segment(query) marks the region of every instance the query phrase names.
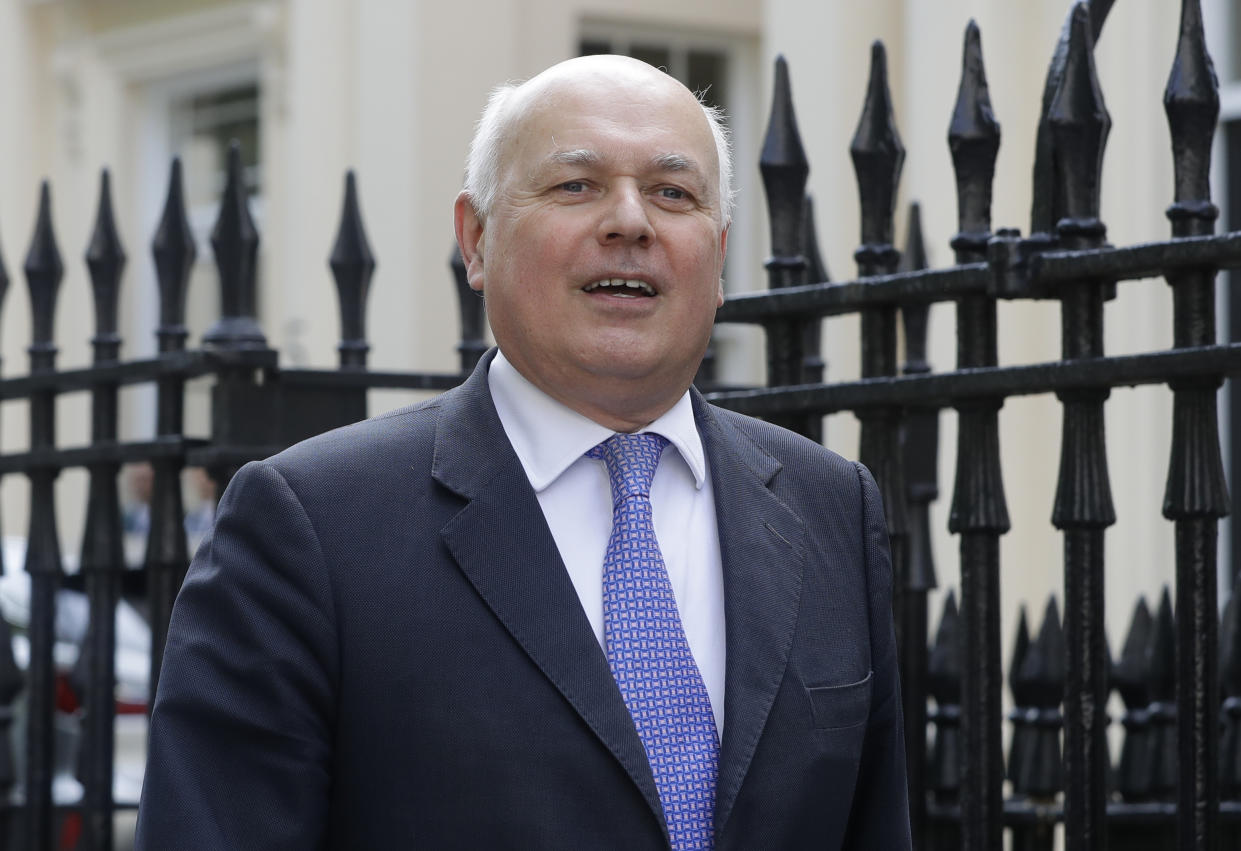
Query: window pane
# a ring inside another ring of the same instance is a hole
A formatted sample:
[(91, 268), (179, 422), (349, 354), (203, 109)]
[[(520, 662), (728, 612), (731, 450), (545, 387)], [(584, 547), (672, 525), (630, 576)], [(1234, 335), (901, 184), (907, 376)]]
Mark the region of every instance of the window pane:
[(596, 39), (583, 39), (579, 44), (579, 55), (584, 56), (602, 54), (609, 54), (613, 52), (612, 44), (609, 41)]
[(665, 71), (669, 69), (670, 63), (670, 51), (666, 46), (646, 45), (635, 43), (629, 51), (629, 55)]
[(232, 141), (236, 140), (240, 145), (244, 181), (249, 195), (259, 194), (261, 186), (259, 111), (257, 86), (250, 85), (193, 95), (174, 105), (174, 147), (183, 157), (189, 206), (213, 203), (222, 193), (226, 180), (227, 151)]
[(715, 51), (691, 50), (688, 56), (688, 79), (684, 81), (688, 88), (697, 93), (704, 93), (703, 101), (709, 105), (724, 107), (728, 100), (725, 88), (726, 74), (726, 61), (723, 53)]

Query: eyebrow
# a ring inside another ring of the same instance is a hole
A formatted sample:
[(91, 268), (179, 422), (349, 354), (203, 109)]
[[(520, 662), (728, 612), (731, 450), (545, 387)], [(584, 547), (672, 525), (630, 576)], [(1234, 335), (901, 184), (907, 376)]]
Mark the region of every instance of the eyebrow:
[(587, 149), (576, 149), (553, 152), (547, 160), (552, 164), (565, 165), (590, 166), (598, 165), (601, 159), (597, 152)]
[(682, 171), (699, 171), (698, 164), (692, 159), (684, 155), (676, 153), (668, 153), (659, 155), (652, 159), (652, 165), (656, 170), (677, 172)]
[[(548, 158), (549, 163), (559, 165), (596, 166), (601, 163), (602, 158), (598, 152), (588, 149), (573, 149), (553, 152)], [(665, 153), (653, 157), (650, 161), (650, 165), (653, 170), (671, 172), (698, 171), (698, 163), (690, 157), (677, 153)]]

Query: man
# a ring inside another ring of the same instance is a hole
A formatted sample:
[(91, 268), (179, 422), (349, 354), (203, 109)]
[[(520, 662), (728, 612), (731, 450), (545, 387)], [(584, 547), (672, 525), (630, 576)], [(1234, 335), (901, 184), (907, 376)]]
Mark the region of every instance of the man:
[(910, 845), (891, 610), (890, 564), (879, 496), (868, 472), (787, 431), (708, 406), (690, 388), (722, 297), (720, 280), (728, 231), (728, 148), (718, 122), (682, 85), (651, 67), (620, 56), (573, 59), (494, 95), (479, 125), (454, 219), (471, 286), (485, 295), (497, 346), (463, 386), (427, 402), (313, 439), (239, 473), (220, 504), (215, 530), (201, 548), (178, 599), (154, 712), (138, 840), (144, 848), (898, 849)]

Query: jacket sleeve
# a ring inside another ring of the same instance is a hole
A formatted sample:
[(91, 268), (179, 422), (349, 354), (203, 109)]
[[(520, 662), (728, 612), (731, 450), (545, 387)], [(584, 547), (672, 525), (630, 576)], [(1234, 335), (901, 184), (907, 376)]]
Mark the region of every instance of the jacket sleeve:
[(866, 565), (872, 658), (875, 687), (844, 848), (865, 851), (872, 849), (910, 849), (911, 845), (906, 767), (900, 689), (892, 608), (892, 566), (888, 537), (880, 493), (869, 471), (859, 464), (863, 506), (863, 543)]
[(311, 521), (285, 479), (268, 463), (255, 463), (238, 472), (221, 500), (213, 533), (200, 545), (175, 604), (150, 725), (148, 762), (139, 812), (136, 843), (138, 849), (312, 849), (325, 845), (338, 658), (332, 595), (323, 555)]

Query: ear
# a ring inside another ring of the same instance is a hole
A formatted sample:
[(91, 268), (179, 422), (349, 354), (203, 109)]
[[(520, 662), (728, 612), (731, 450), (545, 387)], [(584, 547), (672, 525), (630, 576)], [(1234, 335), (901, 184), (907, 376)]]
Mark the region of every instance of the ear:
[(475, 210), (471, 201), (465, 192), (460, 192), (454, 204), (454, 224), (457, 243), (465, 264), (469, 286), (476, 291), (482, 292), (484, 287), (483, 248), (484, 250), (484, 227)]
[(717, 308), (723, 305), (725, 299), (724, 290), (724, 283), (722, 275), (726, 253), (730, 224), (723, 228), (720, 235), (718, 260), (719, 282), (719, 287), (717, 295)]

